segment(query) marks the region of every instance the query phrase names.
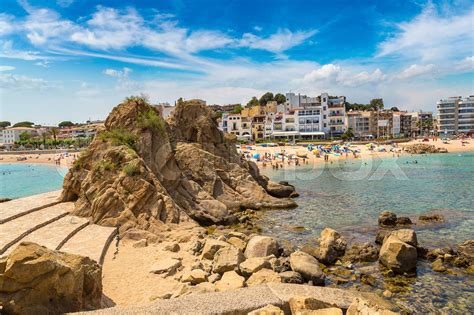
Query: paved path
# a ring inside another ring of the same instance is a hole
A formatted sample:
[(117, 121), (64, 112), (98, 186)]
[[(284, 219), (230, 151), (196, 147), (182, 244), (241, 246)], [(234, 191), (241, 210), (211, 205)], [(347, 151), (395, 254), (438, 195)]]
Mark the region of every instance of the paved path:
[(25, 241), (34, 242), (54, 250), (58, 249), (65, 252), (87, 256), (101, 263), (109, 245), (116, 233), (116, 229), (111, 227), (104, 227), (89, 223), (89, 219), (70, 215), (74, 208), (74, 202), (59, 202), (60, 191), (47, 193), (18, 199), (0, 204), (0, 256), (8, 255), (20, 242)]
[(51, 192), (40, 194), (23, 198), (15, 199), (8, 202), (0, 203), (0, 224), (1, 224), (25, 214), (31, 212), (56, 204), (60, 202), (59, 198), (61, 194), (61, 191), (54, 191)]

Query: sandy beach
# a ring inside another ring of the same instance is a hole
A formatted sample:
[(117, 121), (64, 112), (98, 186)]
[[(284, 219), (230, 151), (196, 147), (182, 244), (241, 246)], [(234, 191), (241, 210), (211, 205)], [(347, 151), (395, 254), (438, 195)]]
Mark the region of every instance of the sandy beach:
[[(0, 155), (0, 164), (44, 164), (58, 165), (62, 166), (71, 167), (73, 163), (80, 153), (78, 152), (69, 153), (68, 155), (57, 153), (50, 153), (32, 152), (34, 151), (27, 153), (13, 153), (15, 152)], [(57, 164), (57, 159), (60, 162)]]

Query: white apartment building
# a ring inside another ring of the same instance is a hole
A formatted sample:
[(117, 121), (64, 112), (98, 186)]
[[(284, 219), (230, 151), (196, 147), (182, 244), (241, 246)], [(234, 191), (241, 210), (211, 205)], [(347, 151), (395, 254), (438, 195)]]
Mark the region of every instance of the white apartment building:
[(0, 145), (5, 146), (11, 146), (16, 142), (20, 141), (20, 135), (25, 132), (33, 136), (37, 136), (37, 132), (35, 128), (25, 127), (9, 127), (11, 128), (6, 128), (1, 131), (2, 135), (1, 141)]
[(438, 116), (438, 133), (446, 135), (453, 135), (462, 133), (465, 134), (470, 135), (474, 134), (474, 95), (464, 98), (460, 96), (444, 99), (437, 102)]

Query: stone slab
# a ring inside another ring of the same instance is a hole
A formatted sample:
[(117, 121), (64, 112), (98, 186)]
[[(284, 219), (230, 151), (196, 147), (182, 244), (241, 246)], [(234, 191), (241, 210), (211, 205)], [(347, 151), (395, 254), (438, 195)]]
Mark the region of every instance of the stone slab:
[(10, 246), (19, 241), (35, 230), (41, 228), (46, 225), (49, 224), (62, 217), (74, 209), (74, 202), (67, 202), (41, 209), (16, 218), (13, 220), (0, 224), (0, 254), (3, 254)]
[(20, 242), (26, 241), (33, 242), (53, 250), (57, 249), (64, 242), (75, 233), (89, 224), (89, 219), (75, 216), (68, 215), (53, 222), (42, 228), (35, 230), (7, 249), (3, 256), (8, 255), (16, 246)]
[(113, 239), (116, 233), (116, 227), (105, 227), (93, 224), (82, 229), (67, 241), (63, 246), (58, 249), (61, 251), (79, 255), (86, 256), (102, 264), (104, 256), (110, 243)]
[(8, 221), (40, 209), (54, 205), (60, 202), (59, 198), (61, 194), (61, 190), (45, 193), (31, 196), (12, 200), (4, 203), (0, 203), (0, 224), (4, 223)]

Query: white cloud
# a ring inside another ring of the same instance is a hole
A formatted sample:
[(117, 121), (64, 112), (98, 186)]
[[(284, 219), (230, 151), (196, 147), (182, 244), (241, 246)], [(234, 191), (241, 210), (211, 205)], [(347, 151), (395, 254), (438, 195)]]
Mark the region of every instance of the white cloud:
[(124, 79), (122, 78), (127, 78), (128, 76), (132, 71), (130, 68), (125, 67), (121, 70), (110, 69), (106, 69), (102, 72), (106, 75), (117, 78)]
[(279, 29), (277, 32), (265, 38), (249, 33), (244, 34), (240, 43), (241, 46), (256, 49), (266, 50), (275, 53), (281, 53), (293, 47), (297, 46), (301, 44), (307, 39), (315, 35), (317, 32), (316, 30), (304, 31), (299, 31), (293, 32), (287, 29)]
[(474, 71), (474, 56), (470, 56), (465, 58), (461, 61), (456, 64), (456, 69), (460, 71)]
[(376, 84), (386, 80), (386, 75), (378, 68), (372, 72), (360, 71), (353, 67), (348, 66), (344, 67), (332, 64), (327, 64), (309, 72), (303, 76), (302, 83), (309, 84), (317, 83), (322, 84), (327, 87), (331, 85), (349, 86), (354, 87), (369, 84)]
[(36, 51), (27, 51), (17, 50), (12, 47), (12, 42), (10, 41), (4, 41), (6, 42), (1, 43), (0, 41), (1, 45), (0, 57), (4, 58), (13, 59), (17, 59), (30, 61), (39, 60), (44, 60), (53, 59), (53, 58), (49, 56), (45, 56)]
[(397, 75), (396, 74), (396, 78), (401, 79), (407, 79), (427, 74), (432, 73), (435, 68), (434, 64), (420, 65), (414, 64), (409, 66), (409, 67), (405, 69)]
[(14, 24), (14, 16), (3, 13), (0, 13), (0, 36), (4, 36), (9, 34), (12, 33), (15, 29), (13, 22)]
[(340, 66), (332, 64), (328, 64), (324, 65), (320, 68), (312, 71), (303, 76), (303, 81), (308, 82), (312, 82), (320, 80), (334, 80), (340, 74), (341, 70)]
[(0, 85), (2, 90), (20, 90), (41, 89), (49, 86), (48, 82), (43, 79), (39, 78), (33, 78), (28, 76), (22, 75), (18, 75), (7, 73), (9, 74), (0, 74)]
[(11, 66), (0, 66), (0, 72), (7, 71), (11, 71), (15, 69), (15, 67)]
[(410, 21), (396, 24), (397, 32), (395, 35), (380, 43), (378, 57), (394, 55), (397, 56), (402, 56), (409, 59), (420, 59), (424, 62), (446, 60), (450, 60), (454, 57), (472, 52), (474, 40), (473, 22), (474, 20), (474, 9), (471, 8), (466, 14), (452, 14), (448, 11), (439, 13), (435, 5), (429, 3), (420, 14)]
[(68, 7), (73, 4), (75, 0), (57, 0), (56, 3), (60, 6), (65, 8)]

